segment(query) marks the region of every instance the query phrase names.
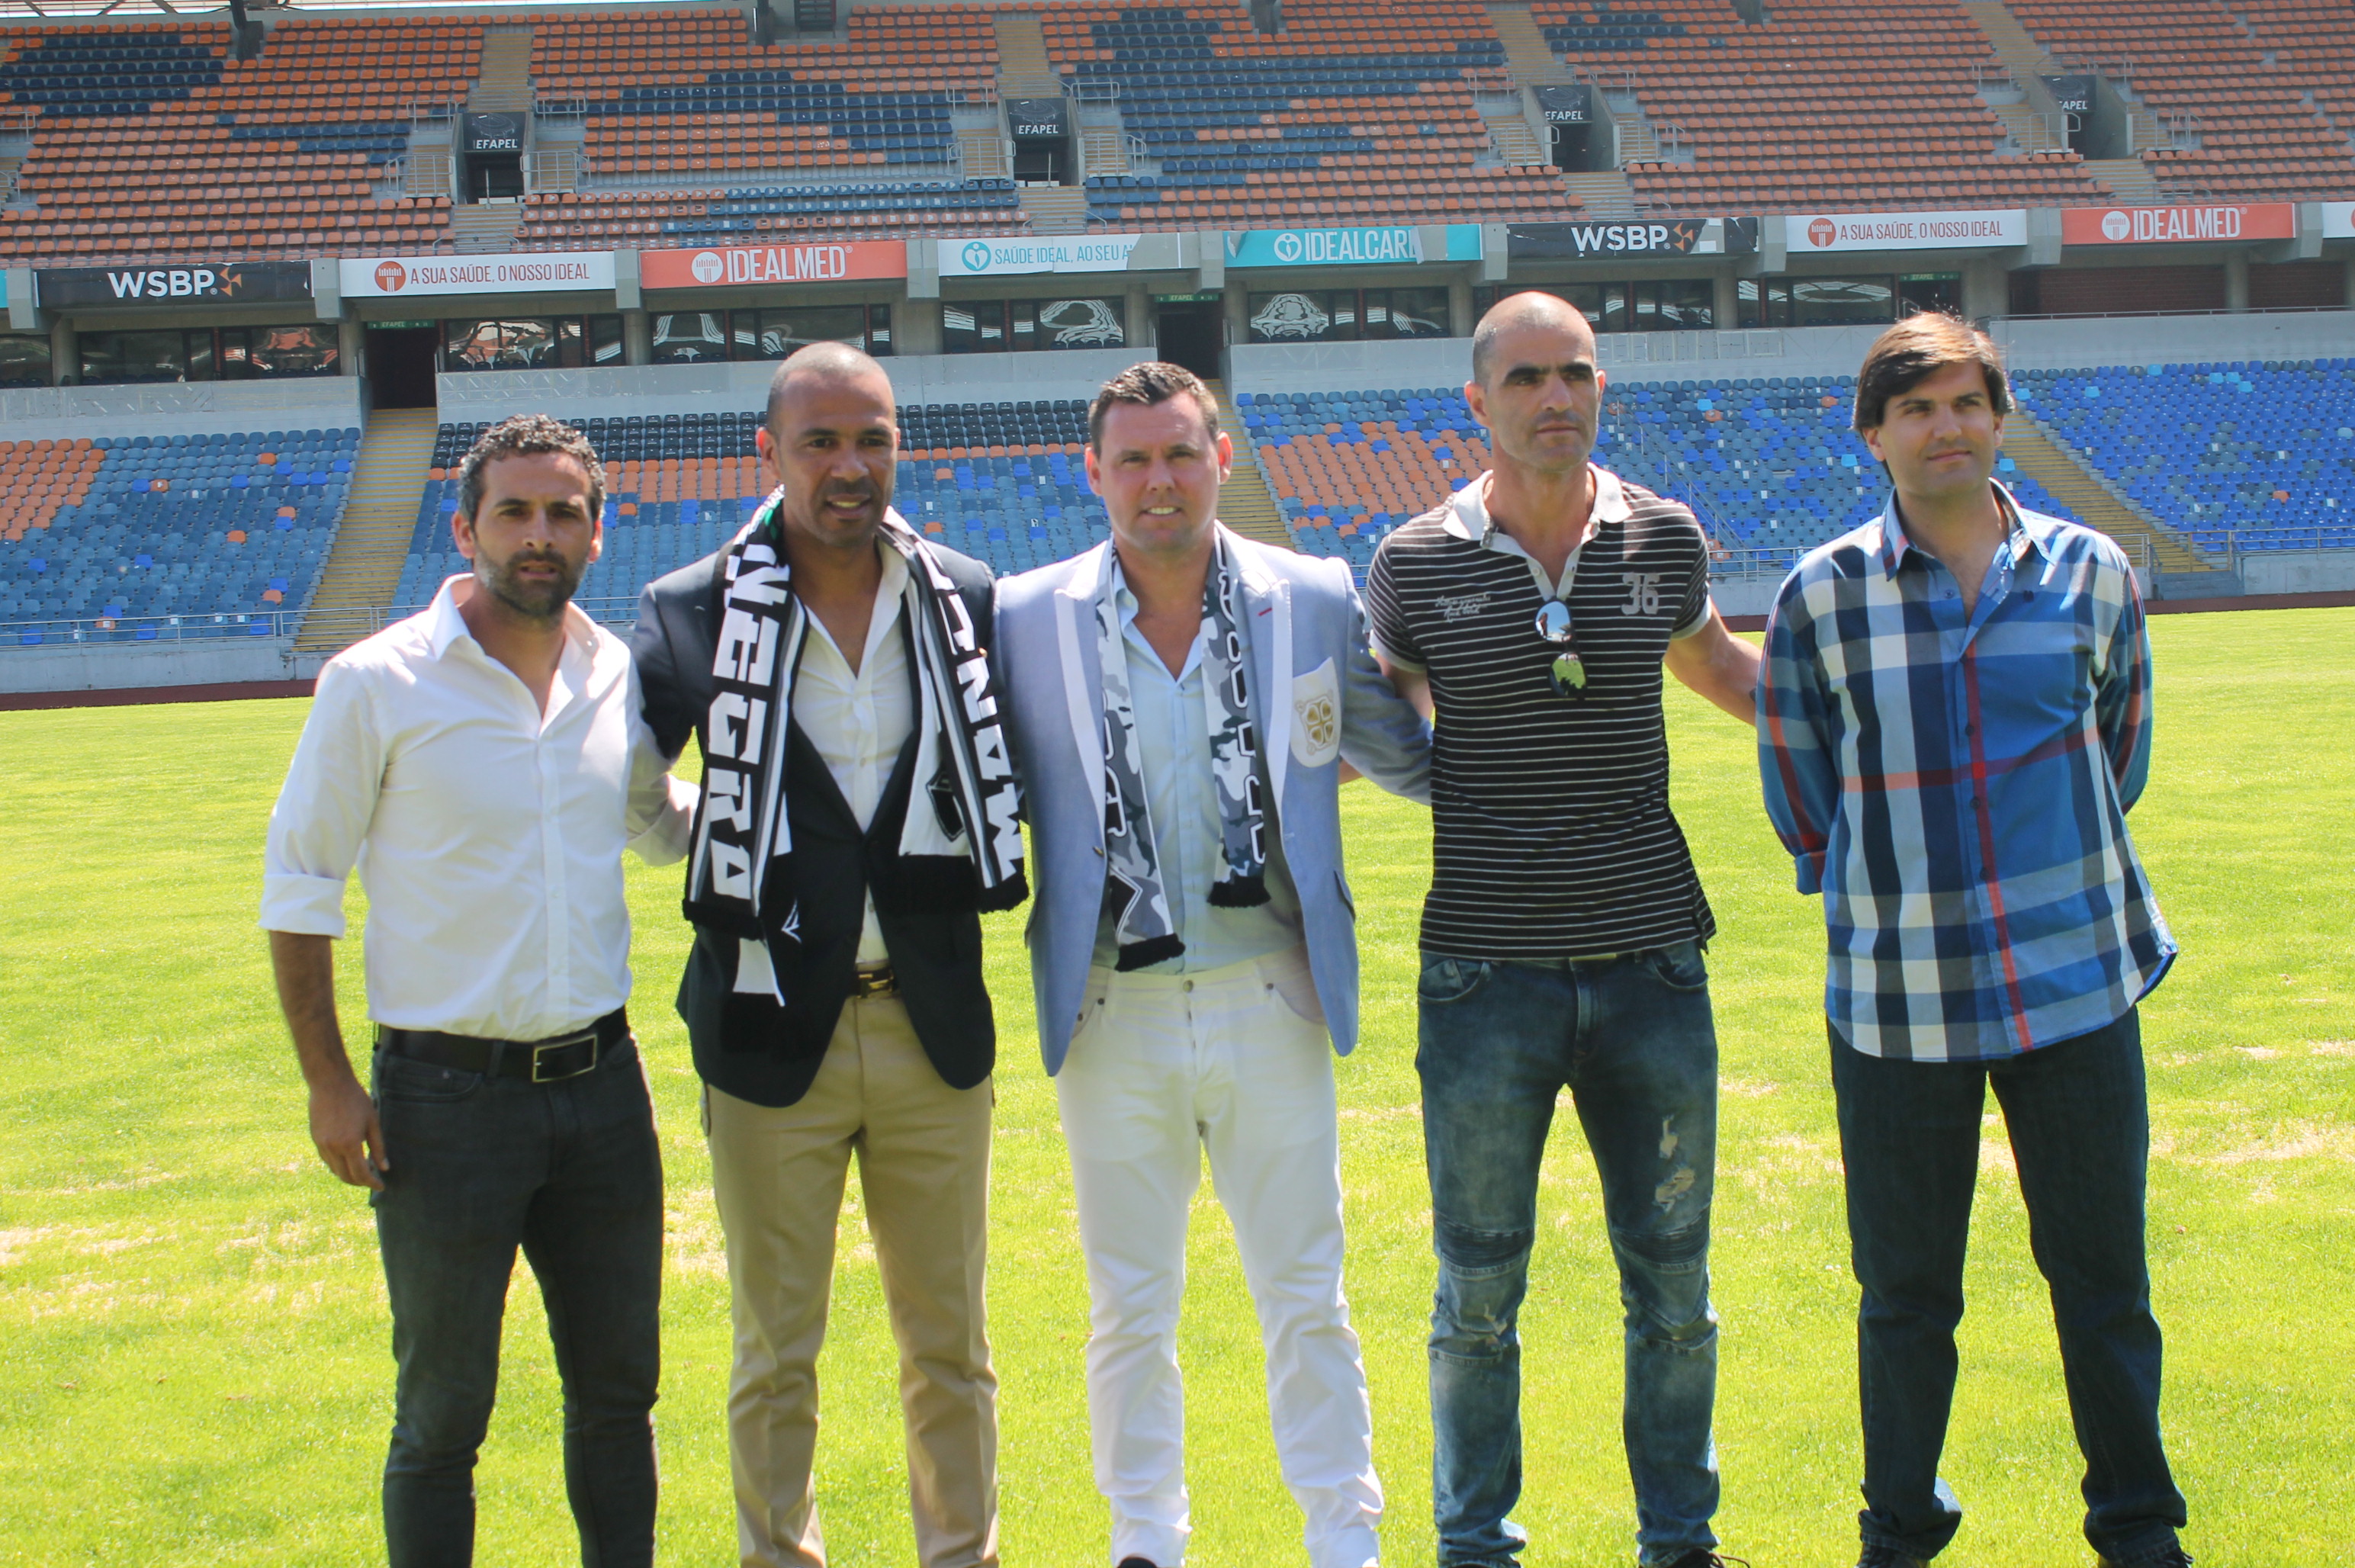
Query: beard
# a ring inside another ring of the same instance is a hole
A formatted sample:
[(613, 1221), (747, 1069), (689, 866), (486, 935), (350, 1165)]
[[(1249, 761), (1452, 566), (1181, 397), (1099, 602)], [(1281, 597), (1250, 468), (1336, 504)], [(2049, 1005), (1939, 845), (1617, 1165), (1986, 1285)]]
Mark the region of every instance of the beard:
[[(503, 561), (478, 560), (478, 573), (492, 594), (512, 611), (533, 619), (550, 620), (560, 616), (578, 586), (583, 571), (554, 551), (522, 552)], [(552, 565), (556, 575), (543, 582), (521, 579), (519, 571), (524, 565)]]

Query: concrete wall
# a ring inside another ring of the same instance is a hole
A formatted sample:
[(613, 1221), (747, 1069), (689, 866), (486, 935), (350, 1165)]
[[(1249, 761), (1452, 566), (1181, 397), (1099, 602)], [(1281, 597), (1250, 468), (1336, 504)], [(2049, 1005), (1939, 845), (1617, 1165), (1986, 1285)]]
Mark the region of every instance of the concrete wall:
[(2253, 594), (2281, 594), (2355, 592), (2355, 550), (2330, 550), (2249, 552), (2240, 555), (2238, 574), (2247, 592)]
[(314, 675), (322, 660), (313, 656), (297, 665), (290, 638), (251, 637), (163, 642), (0, 648), (0, 692), (77, 691), (287, 680)]
[[(442, 374), (437, 379), (441, 414), (445, 421), (492, 420), (517, 412), (542, 411), (570, 418), (645, 414), (733, 412), (762, 408), (776, 366), (763, 361), (707, 364)], [(1122, 348), (1013, 354), (899, 356), (882, 361), (902, 404), (1090, 399), (1104, 380), (1145, 357), (1144, 352)]]
[(0, 432), (16, 440), (245, 432), (278, 428), (346, 428), (365, 425), (359, 379), (324, 377), (290, 380), (23, 389), (0, 391)]
[[(1996, 321), (1990, 328), (2012, 365), (2042, 368), (2215, 361), (2355, 357), (2355, 310), (2155, 318)], [(1743, 331), (1604, 335), (1598, 341), (1598, 361), (1613, 382), (1637, 384), (1668, 380), (1853, 375), (1881, 327), (1856, 326)], [(1231, 383), (1237, 391), (1303, 392), (1458, 386), (1470, 375), (1468, 337), (1286, 345), (1238, 345), (1231, 348)]]

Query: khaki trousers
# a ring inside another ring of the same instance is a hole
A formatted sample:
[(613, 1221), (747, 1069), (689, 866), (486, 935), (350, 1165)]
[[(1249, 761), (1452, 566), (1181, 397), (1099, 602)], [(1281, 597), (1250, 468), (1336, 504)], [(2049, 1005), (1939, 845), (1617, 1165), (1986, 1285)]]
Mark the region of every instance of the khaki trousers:
[(996, 1382), (985, 1332), (984, 1275), (993, 1086), (957, 1091), (942, 1082), (896, 997), (847, 1000), (813, 1086), (794, 1106), (765, 1108), (706, 1086), (703, 1109), (730, 1269), (735, 1347), (728, 1411), (741, 1562), (748, 1568), (821, 1568), (826, 1560), (812, 1478), (818, 1409), (815, 1366), (825, 1335), (840, 1204), (854, 1154), (900, 1360), (912, 1519), (922, 1568), (993, 1568), (997, 1563)]

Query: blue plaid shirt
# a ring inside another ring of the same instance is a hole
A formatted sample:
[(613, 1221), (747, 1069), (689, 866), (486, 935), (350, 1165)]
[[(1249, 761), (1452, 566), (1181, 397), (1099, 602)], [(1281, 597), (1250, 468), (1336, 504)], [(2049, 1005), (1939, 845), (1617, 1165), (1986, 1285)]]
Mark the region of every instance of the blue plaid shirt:
[(1853, 1047), (1873, 1056), (1934, 1061), (1995, 1060), (2085, 1033), (2116, 1019), (2160, 980), (2176, 953), (2124, 823), (2147, 778), (2151, 724), (2149, 651), (2145, 615), (2129, 565), (2115, 542), (2088, 528), (2020, 509), (1996, 486), (2010, 528), (1972, 607), (1946, 566), (1908, 542), (1892, 496), (1882, 517), (1804, 557), (1780, 589), (1769, 625), (1758, 701), (1761, 768), (1768, 813), (1796, 864), (1799, 891), (1822, 894), (1828, 936), (1828, 1016)]

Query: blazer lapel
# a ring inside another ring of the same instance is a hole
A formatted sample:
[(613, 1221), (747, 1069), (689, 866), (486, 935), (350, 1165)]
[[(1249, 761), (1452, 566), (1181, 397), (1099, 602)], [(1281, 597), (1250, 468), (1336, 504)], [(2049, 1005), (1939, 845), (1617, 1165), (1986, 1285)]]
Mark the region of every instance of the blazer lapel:
[(1103, 830), (1104, 767), (1103, 754), (1100, 659), (1093, 612), (1095, 595), (1107, 566), (1103, 557), (1111, 548), (1108, 542), (1076, 559), (1067, 582), (1052, 594), (1059, 654), (1070, 724), (1081, 773), (1088, 787), (1092, 838), (1101, 845)]
[(1273, 803), (1280, 812), (1288, 770), (1293, 710), (1290, 684), (1293, 665), (1291, 613), (1288, 586), (1281, 578), (1263, 572), (1247, 553), (1231, 543), (1242, 565), (1242, 616), (1252, 653), (1254, 677), (1251, 688)]

